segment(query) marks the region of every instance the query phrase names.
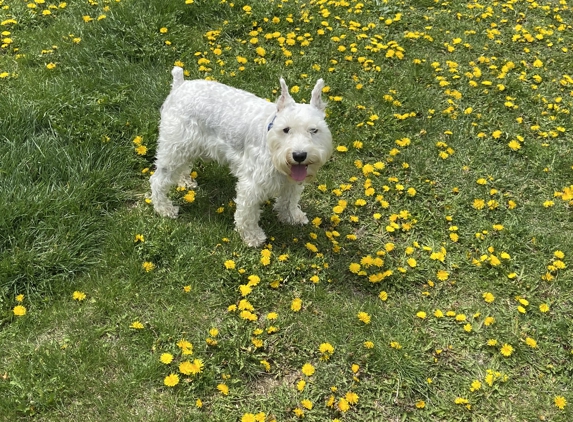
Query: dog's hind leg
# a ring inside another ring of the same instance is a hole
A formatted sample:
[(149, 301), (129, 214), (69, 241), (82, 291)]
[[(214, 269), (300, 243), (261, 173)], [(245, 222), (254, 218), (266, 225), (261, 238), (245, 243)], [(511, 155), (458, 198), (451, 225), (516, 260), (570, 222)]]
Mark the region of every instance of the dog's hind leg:
[(196, 125), (190, 125), (190, 128), (186, 128), (183, 122), (176, 118), (165, 118), (161, 124), (156, 157), (156, 169), (150, 180), (152, 195), (151, 194), (152, 202), (157, 213), (163, 216), (174, 218), (178, 215), (178, 207), (173, 205), (167, 196), (170, 188), (176, 184), (181, 183), (187, 188), (196, 187), (195, 183), (189, 175), (192, 161), (194, 156), (193, 151), (190, 145), (193, 145), (192, 138), (198, 135), (197, 131), (192, 128)]
[(237, 186), (237, 196), (235, 200), (236, 205), (235, 220), (236, 229), (245, 243), (249, 246), (254, 247), (260, 246), (265, 240), (266, 236), (264, 232), (260, 227), (258, 223), (260, 218), (261, 212), (260, 207), (262, 202), (253, 196), (253, 189), (251, 183), (239, 179)]
[(191, 172), (191, 166), (187, 166), (182, 172), (178, 182), (177, 185), (183, 187), (187, 189), (195, 189), (197, 186), (197, 182), (192, 178), (190, 174)]

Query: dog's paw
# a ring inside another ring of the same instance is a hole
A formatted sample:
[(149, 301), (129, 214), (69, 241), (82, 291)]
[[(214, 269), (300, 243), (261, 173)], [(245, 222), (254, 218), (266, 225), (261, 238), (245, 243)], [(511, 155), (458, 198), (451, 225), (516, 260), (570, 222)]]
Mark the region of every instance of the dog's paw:
[(280, 221), (287, 224), (296, 225), (303, 225), (308, 223), (309, 221), (305, 213), (302, 210), (298, 209), (293, 212), (278, 210), (278, 217)]
[(290, 224), (308, 224), (308, 219), (305, 213), (299, 209), (290, 214)]
[(179, 210), (179, 206), (169, 205), (164, 205), (160, 206), (156, 206), (154, 207), (156, 212), (160, 215), (164, 217), (173, 218), (173, 219), (177, 218)]
[(244, 242), (250, 247), (258, 247), (262, 245), (266, 239), (266, 236), (263, 230), (259, 226), (255, 230), (251, 231), (240, 231), (239, 233)]
[(178, 185), (187, 189), (195, 189), (197, 186), (197, 182), (188, 174), (184, 173), (180, 178), (178, 184)]

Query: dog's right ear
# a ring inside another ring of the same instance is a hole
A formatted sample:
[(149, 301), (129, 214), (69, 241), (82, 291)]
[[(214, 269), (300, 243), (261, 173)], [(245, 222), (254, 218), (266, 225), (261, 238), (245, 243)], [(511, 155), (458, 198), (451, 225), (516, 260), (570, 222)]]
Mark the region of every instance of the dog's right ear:
[(291, 96), (290, 96), (288, 87), (285, 82), (283, 78), (280, 78), (281, 92), (281, 94), (276, 103), (277, 107), (277, 111), (279, 112), (285, 108), (295, 104), (295, 102)]

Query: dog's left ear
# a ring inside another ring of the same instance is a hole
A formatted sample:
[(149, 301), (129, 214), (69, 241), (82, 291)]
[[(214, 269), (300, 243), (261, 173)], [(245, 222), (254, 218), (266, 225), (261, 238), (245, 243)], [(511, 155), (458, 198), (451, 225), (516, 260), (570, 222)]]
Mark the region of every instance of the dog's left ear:
[(321, 94), (322, 94), (322, 89), (323, 89), (325, 85), (323, 79), (319, 79), (316, 83), (316, 84), (312, 91), (311, 96), (310, 105), (322, 111), (324, 111), (326, 107), (326, 104), (327, 103), (323, 102)]
[(285, 108), (287, 107), (295, 104), (295, 102), (291, 96), (290, 96), (288, 87), (285, 82), (283, 78), (280, 78), (281, 92), (281, 94), (277, 101), (277, 111), (279, 112)]

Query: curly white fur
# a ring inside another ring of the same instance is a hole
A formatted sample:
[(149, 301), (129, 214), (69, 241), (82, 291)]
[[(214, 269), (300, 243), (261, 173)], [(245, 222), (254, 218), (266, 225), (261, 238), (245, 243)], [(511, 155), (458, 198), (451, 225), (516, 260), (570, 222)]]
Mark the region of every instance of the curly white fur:
[(275, 209), (281, 221), (291, 224), (306, 224), (308, 220), (298, 203), (305, 183), (314, 178), (319, 168), (328, 160), (332, 153), (332, 137), (324, 118), (325, 103), (321, 100), (321, 92), (324, 85), (322, 79), (318, 80), (312, 92), (310, 104), (297, 104), (290, 95), (286, 83), (280, 78), (281, 94), (275, 105), (250, 93), (215, 82), (202, 80), (183, 81), (183, 69), (174, 66), (172, 90), (162, 106), (155, 174), (150, 179), (154, 208), (160, 215), (176, 218), (178, 210), (167, 197), (168, 189), (177, 183), (194, 188), (194, 181), (188, 176), (193, 162), (197, 159), (215, 160), (229, 167), (233, 175), (237, 177), (235, 225), (242, 239), (250, 246), (260, 246), (267, 237), (258, 224), (260, 216), (260, 205), (269, 198), (276, 198)]

